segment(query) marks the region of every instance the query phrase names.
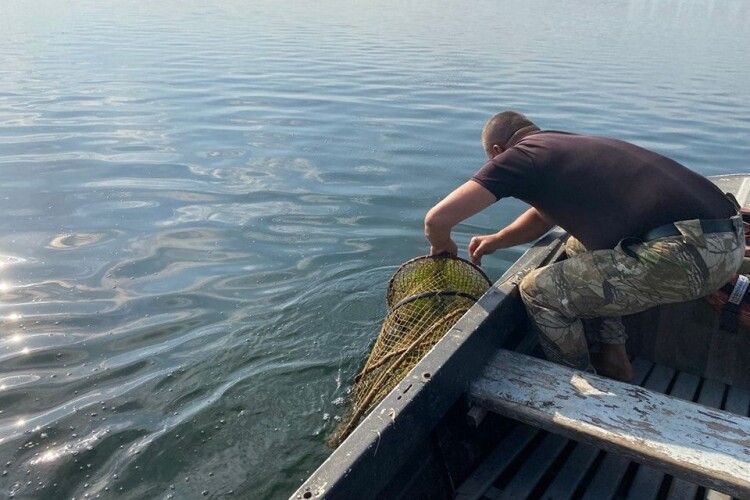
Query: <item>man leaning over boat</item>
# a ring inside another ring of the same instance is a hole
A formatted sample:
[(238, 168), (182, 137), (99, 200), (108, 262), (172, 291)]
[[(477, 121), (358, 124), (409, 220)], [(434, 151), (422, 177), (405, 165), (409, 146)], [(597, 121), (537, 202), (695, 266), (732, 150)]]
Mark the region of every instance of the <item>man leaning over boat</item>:
[(707, 295), (728, 282), (740, 267), (745, 249), (743, 227), (735, 205), (713, 183), (675, 161), (635, 145), (614, 139), (555, 131), (542, 131), (521, 113), (507, 111), (493, 116), (482, 129), (482, 144), (489, 160), (467, 181), (434, 206), (425, 216), (425, 234), (431, 246), (431, 254), (458, 253), (450, 232), (455, 225), (507, 196), (520, 199), (532, 206), (508, 226), (493, 234), (472, 237), (468, 249), (471, 259), (479, 265), (483, 256), (505, 248), (533, 241), (557, 225), (571, 234), (566, 244), (567, 259), (532, 271), (519, 283), (521, 297), (539, 333), (541, 347), (548, 359), (571, 367), (629, 381), (633, 374), (625, 347), (626, 333), (621, 317), (661, 304), (687, 301)]

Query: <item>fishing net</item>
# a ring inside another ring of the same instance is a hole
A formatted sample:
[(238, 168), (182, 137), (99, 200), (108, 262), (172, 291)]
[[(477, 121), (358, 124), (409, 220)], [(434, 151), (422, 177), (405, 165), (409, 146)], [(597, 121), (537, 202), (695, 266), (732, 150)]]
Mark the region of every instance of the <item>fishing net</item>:
[(389, 310), (373, 347), (360, 372), (356, 375), (350, 396), (349, 408), (342, 421), (329, 440), (330, 445), (337, 446), (358, 424), (398, 383), (488, 289), (492, 283), (479, 268), (467, 261), (456, 257), (444, 256), (424, 256), (405, 262), (391, 278), (386, 296)]

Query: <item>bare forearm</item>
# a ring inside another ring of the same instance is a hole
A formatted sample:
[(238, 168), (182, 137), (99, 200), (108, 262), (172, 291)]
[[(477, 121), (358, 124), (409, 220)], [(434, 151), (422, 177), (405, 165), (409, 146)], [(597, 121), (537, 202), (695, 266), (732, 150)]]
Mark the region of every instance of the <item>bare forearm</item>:
[(501, 230), (497, 234), (498, 240), (502, 242), (502, 248), (506, 248), (530, 242), (542, 236), (552, 228), (554, 224), (547, 220), (534, 208), (530, 208), (522, 214), (513, 222)]
[(440, 246), (448, 242), (451, 238), (451, 233), (452, 227), (446, 223), (432, 221), (428, 223), (426, 219), (424, 229), (424, 233), (426, 238), (431, 245), (436, 246)]
[(452, 242), (451, 237), (451, 230), (455, 225), (495, 202), (495, 196), (474, 181), (469, 181), (452, 192), (430, 210), (425, 217), (424, 224), (425, 235), (433, 249), (440, 249)]
[(471, 239), (468, 249), (470, 257), (475, 264), (481, 264), (481, 260), (484, 255), (492, 254), (497, 250), (530, 242), (540, 237), (555, 225), (534, 208), (531, 208), (522, 214), (513, 222), (495, 234), (476, 236)]

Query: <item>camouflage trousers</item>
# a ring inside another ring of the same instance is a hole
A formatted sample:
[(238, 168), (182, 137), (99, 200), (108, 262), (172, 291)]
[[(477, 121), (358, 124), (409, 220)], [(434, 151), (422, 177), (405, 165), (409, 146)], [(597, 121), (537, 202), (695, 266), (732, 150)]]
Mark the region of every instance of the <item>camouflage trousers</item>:
[(674, 223), (681, 235), (661, 238), (645, 242), (630, 238), (623, 240), (613, 249), (587, 251), (579, 241), (570, 236), (566, 244), (567, 259), (532, 271), (519, 284), (522, 299), (531, 318), (539, 330), (541, 347), (548, 359), (579, 369), (593, 371), (590, 360), (588, 343), (624, 344), (627, 338), (621, 316), (639, 312), (656, 305), (693, 300), (713, 292), (729, 281), (741, 265), (745, 249), (744, 232), (740, 216), (732, 217), (735, 228), (734, 232), (703, 233), (699, 220), (687, 220)]

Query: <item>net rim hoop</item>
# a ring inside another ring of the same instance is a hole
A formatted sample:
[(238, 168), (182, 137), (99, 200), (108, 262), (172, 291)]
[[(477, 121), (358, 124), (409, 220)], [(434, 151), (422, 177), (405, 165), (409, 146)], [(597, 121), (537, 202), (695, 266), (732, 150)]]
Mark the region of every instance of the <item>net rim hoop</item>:
[[(490, 288), (494, 284), (481, 268), (470, 261), (460, 257), (443, 253), (444, 254), (430, 255), (426, 255), (413, 258), (401, 264), (391, 277), (388, 284), (386, 295), (386, 302), (390, 304), (392, 295), (393, 283), (400, 271), (405, 267), (415, 262), (422, 260), (433, 260), (444, 259), (457, 260), (469, 265), (481, 274)], [(402, 300), (392, 307), (393, 310), (407, 298)], [(478, 300), (478, 298), (474, 298), (474, 300)]]

